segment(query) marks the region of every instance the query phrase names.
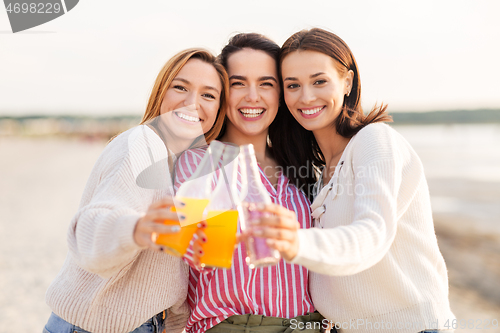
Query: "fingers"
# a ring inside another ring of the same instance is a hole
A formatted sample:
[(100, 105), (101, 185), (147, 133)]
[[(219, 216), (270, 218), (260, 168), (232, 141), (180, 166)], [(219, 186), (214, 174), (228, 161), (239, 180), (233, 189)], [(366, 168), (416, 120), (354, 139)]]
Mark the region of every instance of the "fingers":
[(258, 222), (254, 224), (256, 226), (281, 228), (293, 230), (299, 229), (300, 226), (298, 222), (290, 217), (276, 216), (262, 216)]
[[(155, 243), (156, 239), (159, 234), (170, 234), (180, 232), (180, 227), (176, 222), (185, 219), (184, 215), (176, 213), (172, 211), (172, 206), (177, 205), (183, 206), (185, 204), (171, 196), (167, 196), (155, 202), (150, 205), (146, 214), (138, 220), (134, 230), (134, 240), (140, 247), (147, 247), (154, 250), (163, 251), (164, 249), (162, 246)], [(170, 221), (174, 224), (165, 224), (164, 221)]]
[(161, 247), (154, 243), (159, 234), (167, 234), (178, 233), (181, 229), (179, 224), (166, 224), (153, 221), (147, 217), (149, 216), (147, 214), (137, 221), (134, 231), (134, 241), (140, 246), (162, 251)]
[(272, 239), (267, 239), (266, 242), (269, 247), (278, 250), (283, 258), (287, 261), (291, 261), (297, 255), (298, 249), (298, 244), (297, 240), (296, 242), (283, 241)]
[(268, 205), (258, 206), (257, 210), (274, 214), (280, 216), (292, 218), (294, 219), (295, 217), (295, 212), (292, 211), (280, 205), (274, 204), (266, 204)]
[(282, 241), (273, 239), (267, 239), (266, 242), (268, 246), (281, 252), (283, 252), (289, 249), (291, 245), (291, 243), (286, 241)]
[(154, 234), (146, 233), (137, 233), (134, 235), (134, 239), (137, 244), (142, 247), (148, 248), (157, 251), (163, 251), (164, 249), (162, 246), (155, 243)]
[(204, 254), (203, 248), (203, 244), (207, 241), (200, 240), (202, 239), (197, 239), (193, 244), (193, 263), (198, 270), (201, 270), (202, 266), (201, 265), (201, 258)]
[(197, 240), (201, 242), (201, 243), (205, 243), (207, 242), (207, 238), (205, 233), (204, 230), (199, 228), (195, 233), (196, 237), (197, 235)]
[(236, 235), (236, 242), (235, 246), (236, 248), (239, 244), (240, 243), (245, 242), (249, 239), (248, 238), (252, 236), (251, 232), (245, 231), (247, 232), (243, 232)]
[(159, 221), (169, 220), (174, 221), (181, 221), (185, 219), (185, 216), (182, 214), (178, 214), (169, 210), (164, 208), (159, 208), (161, 209), (152, 209), (148, 210), (148, 211), (144, 217), (146, 220)]
[(265, 238), (269, 238), (277, 240), (294, 241), (297, 237), (297, 232), (293, 230), (284, 229), (278, 228), (263, 228), (257, 227), (259, 228), (254, 228), (251, 232), (253, 236)]
[(204, 255), (203, 246), (201, 242), (197, 241), (193, 243), (193, 256), (199, 258), (203, 256)]
[(181, 230), (179, 225), (168, 225), (160, 223), (149, 221), (147, 221), (142, 223), (139, 230), (141, 232), (150, 234), (154, 233), (159, 234), (166, 234), (177, 233)]

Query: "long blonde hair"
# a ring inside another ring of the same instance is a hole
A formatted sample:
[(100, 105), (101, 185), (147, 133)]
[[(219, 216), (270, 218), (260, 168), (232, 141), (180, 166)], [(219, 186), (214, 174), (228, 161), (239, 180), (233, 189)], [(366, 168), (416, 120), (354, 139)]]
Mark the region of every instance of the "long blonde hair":
[[(208, 132), (204, 134), (206, 143), (210, 143), (212, 140), (216, 139), (223, 126), (226, 110), (226, 99), (229, 88), (229, 82), (227, 74), (223, 66), (218, 62), (217, 58), (208, 51), (200, 48), (191, 48), (178, 53), (169, 60), (162, 68), (157, 77), (151, 93), (145, 113), (140, 123), (142, 125), (160, 116), (161, 106), (167, 90), (173, 80), (186, 63), (191, 59), (199, 59), (213, 66), (217, 72), (221, 81), (222, 89), (220, 97), (220, 104), (216, 120), (213, 126)], [(199, 138), (194, 141), (192, 146), (199, 142)]]

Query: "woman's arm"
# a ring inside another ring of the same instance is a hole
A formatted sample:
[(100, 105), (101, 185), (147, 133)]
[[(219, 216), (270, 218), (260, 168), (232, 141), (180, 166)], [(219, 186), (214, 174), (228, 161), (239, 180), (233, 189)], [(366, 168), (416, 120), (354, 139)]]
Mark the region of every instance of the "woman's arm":
[[(396, 234), (398, 193), (401, 185), (402, 169), (400, 160), (392, 134), (384, 128), (371, 128), (370, 131), (361, 131), (353, 144), (352, 162), (354, 176), (358, 171), (358, 166), (372, 170), (376, 170), (376, 174), (366, 175), (357, 174), (354, 178), (353, 186), (364, 190), (351, 194), (352, 198), (353, 219), (337, 227), (326, 229), (315, 228), (304, 230), (296, 229), (296, 219), (276, 207), (268, 207), (263, 210), (271, 212), (276, 216), (262, 219), (262, 224), (267, 227), (258, 233), (265, 237), (269, 237), (270, 245), (280, 250), (284, 258), (294, 263), (302, 265), (315, 272), (328, 275), (348, 275), (360, 272), (374, 265), (383, 258), (391, 246)], [(325, 214), (322, 218), (334, 218), (338, 215), (329, 204), (327, 197), (326, 210), (330, 209), (329, 214)], [(350, 195), (346, 193), (341, 195)]]
[[(147, 234), (153, 232), (169, 232), (163, 225), (153, 225), (154, 221), (166, 217), (176, 219), (176, 214), (166, 215), (166, 209), (161, 209), (169, 204), (172, 198), (165, 199), (161, 204), (150, 206), (160, 193), (156, 190), (142, 188), (136, 184), (136, 178), (140, 169), (144, 170), (151, 163), (144, 137), (140, 135), (135, 135), (137, 130), (131, 130), (114, 139), (106, 148), (94, 167), (84, 192), (80, 208), (72, 220), (68, 233), (68, 244), (70, 252), (81, 268), (106, 278), (113, 276), (134, 259), (141, 249), (155, 246), (147, 243)], [(155, 154), (155, 158), (159, 158), (161, 154), (155, 147), (154, 142), (149, 142)]]

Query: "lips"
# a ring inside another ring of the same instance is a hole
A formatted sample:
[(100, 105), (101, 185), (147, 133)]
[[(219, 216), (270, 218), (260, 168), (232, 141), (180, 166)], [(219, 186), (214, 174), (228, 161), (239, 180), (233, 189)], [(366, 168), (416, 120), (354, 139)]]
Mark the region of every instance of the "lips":
[(263, 108), (241, 108), (237, 110), (246, 118), (254, 118), (258, 117), (263, 114), (266, 110)]
[(299, 109), (299, 111), (306, 115), (312, 115), (316, 114), (324, 109), (326, 107), (325, 105), (323, 106), (315, 107), (311, 108), (307, 108)]
[(175, 115), (180, 118), (189, 122), (196, 123), (203, 121), (199, 118), (200, 117), (190, 115), (180, 112), (175, 112)]

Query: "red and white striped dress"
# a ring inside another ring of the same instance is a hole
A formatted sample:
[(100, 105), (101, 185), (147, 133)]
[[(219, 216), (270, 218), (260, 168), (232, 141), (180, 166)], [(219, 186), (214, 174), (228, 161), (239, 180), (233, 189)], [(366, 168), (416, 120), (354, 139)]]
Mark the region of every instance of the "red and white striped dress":
[[(246, 251), (244, 244), (239, 244), (233, 255), (233, 263), (231, 269), (215, 269), (202, 273), (191, 267), (188, 292), (188, 302), (191, 312), (186, 328), (187, 333), (202, 333), (233, 315), (251, 314), (287, 318), (291, 318), (315, 311), (308, 289), (308, 270), (302, 266), (286, 263), (283, 259), (275, 266), (250, 269), (245, 261)], [(294, 211), (302, 228), (311, 228), (310, 203), (302, 191), (298, 190), (295, 186), (289, 185), (287, 177), (281, 175), (278, 180), (277, 189), (273, 187), (260, 168), (261, 179), (273, 202)], [(185, 181), (189, 178), (199, 164), (205, 152), (203, 148), (186, 151), (178, 160), (175, 183), (176, 190)]]

